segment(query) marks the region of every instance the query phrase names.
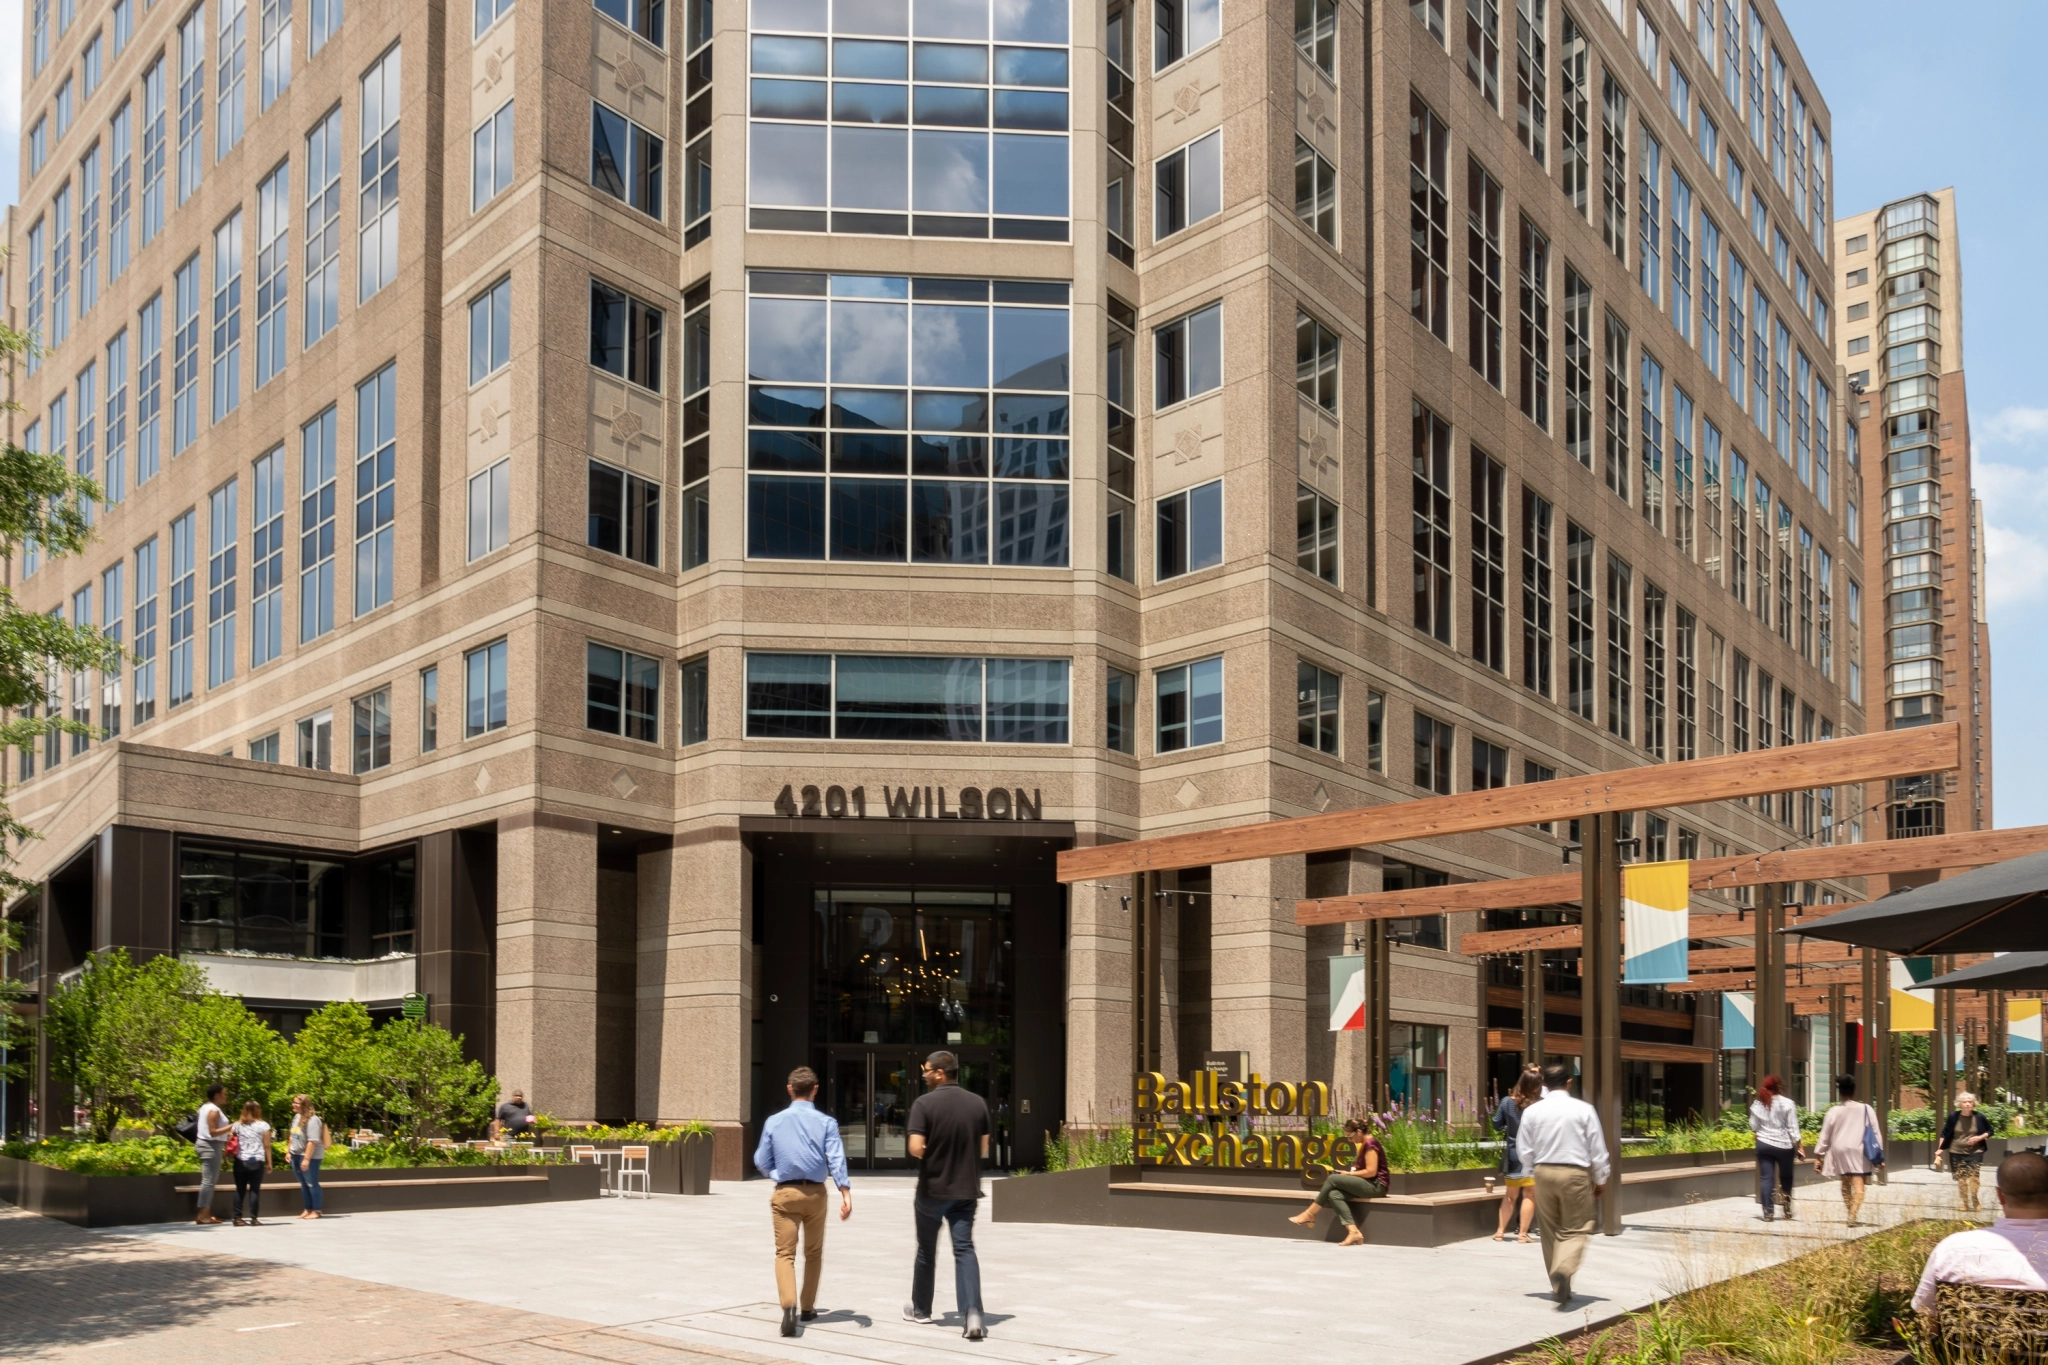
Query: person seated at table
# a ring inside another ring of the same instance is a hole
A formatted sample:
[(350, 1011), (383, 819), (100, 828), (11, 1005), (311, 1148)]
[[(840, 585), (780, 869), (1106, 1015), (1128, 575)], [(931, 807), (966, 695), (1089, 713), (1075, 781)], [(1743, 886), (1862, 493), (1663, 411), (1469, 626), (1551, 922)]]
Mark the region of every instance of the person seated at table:
[(1939, 1283), (1968, 1284), (2021, 1291), (2048, 1291), (2048, 1159), (2037, 1153), (2023, 1152), (2007, 1156), (1998, 1168), (1996, 1194), (2003, 1213), (1991, 1226), (1955, 1233), (1943, 1239), (1931, 1252), (1911, 1305), (1925, 1315), (1935, 1312)]
[(514, 1089), (509, 1101), (498, 1107), (493, 1125), (493, 1135), (500, 1140), (535, 1135), (532, 1110), (525, 1100), (522, 1090)]

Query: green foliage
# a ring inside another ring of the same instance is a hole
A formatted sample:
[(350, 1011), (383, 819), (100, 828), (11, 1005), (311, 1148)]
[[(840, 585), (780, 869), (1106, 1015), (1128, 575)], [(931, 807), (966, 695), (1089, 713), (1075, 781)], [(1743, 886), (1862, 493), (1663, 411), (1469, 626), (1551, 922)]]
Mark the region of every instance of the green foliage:
[(369, 1055), (381, 1092), (381, 1107), (392, 1136), (417, 1141), (436, 1132), (459, 1138), (481, 1135), (490, 1121), (497, 1102), (498, 1082), (477, 1062), (462, 1059), (460, 1040), (443, 1028), (421, 1021), (395, 1020), (378, 1029)]
[(330, 1130), (340, 1133), (362, 1127), (379, 1113), (381, 1084), (375, 1061), (374, 1024), (366, 1008), (357, 1001), (342, 1001), (329, 1004), (310, 1014), (291, 1042), (287, 1075), (289, 1094), (308, 1094)]
[(79, 1142), (59, 1137), (38, 1142), (11, 1142), (0, 1148), (0, 1154), (91, 1176), (118, 1176), (145, 1175), (199, 1170), (199, 1162), (193, 1145), (170, 1137), (155, 1136), (139, 1140), (112, 1142)]
[(1045, 1167), (1049, 1172), (1133, 1163), (1133, 1131), (1129, 1124), (1113, 1124), (1105, 1127), (1070, 1130), (1063, 1126), (1058, 1135), (1047, 1138), (1045, 1149)]
[[(1941, 1125), (1946, 1121), (1946, 1113), (1930, 1108), (1912, 1110), (1891, 1110), (1887, 1123), (1887, 1132), (1894, 1140), (1938, 1139)], [(1984, 1103), (1977, 1106), (1975, 1110), (1989, 1121), (1995, 1136), (2003, 1136), (2024, 1131), (2025, 1111), (2021, 1106), (2004, 1103)]]
[(519, 1149), (495, 1153), (466, 1147), (443, 1148), (427, 1143), (395, 1139), (387, 1139), (354, 1149), (341, 1146), (333, 1148), (323, 1162), (323, 1169), (378, 1169), (435, 1166), (533, 1165), (546, 1163), (559, 1159)]
[(1896, 1051), (1900, 1085), (1926, 1092), (1930, 1083), (1931, 1035), (1924, 1033), (1899, 1033), (1892, 1035)]
[[(138, 967), (123, 948), (91, 954), (80, 974), (51, 993), (45, 1006), (44, 1027), (55, 1077), (75, 1087), (88, 1112), (92, 1138), (104, 1143), (124, 1115), (146, 1113), (155, 1075), (171, 1063), (187, 1010), (207, 992), (203, 970), (167, 955), (153, 958)], [(196, 1106), (196, 1091), (187, 1093), (184, 1113)]]
[(691, 1120), (679, 1124), (658, 1126), (635, 1122), (619, 1125), (563, 1125), (546, 1115), (535, 1114), (534, 1126), (544, 1139), (552, 1143), (670, 1143), (709, 1137), (712, 1131), (707, 1121)]
[(274, 1125), (289, 1111), (289, 1094), (285, 1088), (288, 1046), (270, 1026), (251, 1013), (238, 998), (207, 989), (183, 1006), (166, 1054), (145, 1073), (141, 1094), (141, 1112), (152, 1126), (166, 1131), (196, 1109), (208, 1086), (216, 1082), (226, 1086), (231, 1119), (243, 1103), (254, 1099)]
[[(27, 995), (21, 985), (0, 971), (0, 1077), (10, 1082), (24, 1081), (33, 1074), (35, 1032), (31, 1016), (16, 1009), (16, 1003)], [(0, 967), (13, 954), (21, 949), (21, 927), (0, 915)]]

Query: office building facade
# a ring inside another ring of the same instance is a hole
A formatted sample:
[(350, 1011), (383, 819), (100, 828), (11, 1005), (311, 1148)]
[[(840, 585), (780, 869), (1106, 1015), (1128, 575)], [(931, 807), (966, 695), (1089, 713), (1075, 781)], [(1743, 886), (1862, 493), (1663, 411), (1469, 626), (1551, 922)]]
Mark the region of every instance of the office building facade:
[[(794, 1064), (818, 1066), (858, 1163), (899, 1162), (913, 1058), (948, 1045), (996, 1106), (1006, 1156), (1029, 1163), (1061, 1121), (1106, 1122), (1130, 1102), (1129, 887), (1055, 882), (1059, 849), (1860, 732), (1843, 622), (1858, 484), (1831, 355), (1828, 113), (1772, 6), (1532, 0), (1381, 7), (884, 0), (412, 5), (124, 4), (31, 9), (24, 172), (8, 306), (48, 350), (16, 379), (18, 441), (66, 456), (107, 486), (87, 556), (10, 567), (22, 603), (115, 630), (134, 659), (116, 676), (53, 679), (50, 704), (105, 731), (16, 756), (15, 810), (46, 836), (24, 852), (38, 990), (102, 946), (186, 953), (283, 1025), (344, 994), (388, 1009), (408, 985), (501, 1076), (557, 1118), (708, 1119), (727, 1175)], [(1555, 870), (1572, 831), (1557, 827), (1180, 873), (1166, 919), (1164, 1035), (1173, 1067), (1241, 1050), (1263, 1071), (1446, 1104), (1480, 1096), (1519, 1049), (1516, 978), (1456, 950), (1474, 915), (1397, 924), (1394, 1075), (1369, 1078), (1349, 1036), (1326, 1029), (1328, 964), (1358, 931), (1295, 927), (1298, 896)], [(1642, 817), (1630, 848), (1655, 859), (1857, 837), (1854, 794), (1830, 790)], [(1626, 1026), (1636, 1112), (1699, 1109), (1716, 1084), (1712, 1012), (1650, 991)], [(1576, 977), (1557, 963), (1551, 1051), (1576, 1048)]]

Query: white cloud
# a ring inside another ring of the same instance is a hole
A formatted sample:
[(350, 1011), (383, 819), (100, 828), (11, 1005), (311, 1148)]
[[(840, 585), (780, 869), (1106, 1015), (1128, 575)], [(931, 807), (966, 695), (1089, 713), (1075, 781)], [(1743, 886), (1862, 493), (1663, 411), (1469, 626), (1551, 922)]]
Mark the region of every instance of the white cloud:
[(0, 0), (0, 150), (0, 201), (0, 206), (15, 203), (18, 192), (18, 148), (20, 139), (23, 62), (22, 49), (24, 30), (22, 0)]
[(1975, 425), (1974, 436), (1979, 443), (1989, 447), (2013, 447), (2025, 449), (2039, 445), (2048, 448), (2048, 407), (2014, 405), (2001, 409)]
[(2000, 615), (2048, 598), (2048, 525), (2048, 470), (1992, 461), (1980, 461), (1975, 465), (1976, 491), (1984, 506), (1987, 607)]

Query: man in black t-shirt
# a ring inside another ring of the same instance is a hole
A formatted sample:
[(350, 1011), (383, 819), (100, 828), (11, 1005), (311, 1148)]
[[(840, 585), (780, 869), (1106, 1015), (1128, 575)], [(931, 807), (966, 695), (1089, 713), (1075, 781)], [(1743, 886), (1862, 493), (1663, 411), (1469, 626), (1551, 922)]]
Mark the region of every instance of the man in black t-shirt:
[(533, 1129), (533, 1118), (531, 1108), (527, 1105), (522, 1091), (515, 1089), (509, 1101), (499, 1106), (495, 1116), (496, 1136), (501, 1140), (523, 1136), (531, 1136)]
[(927, 1060), (922, 1071), (930, 1089), (912, 1104), (907, 1123), (910, 1155), (920, 1161), (914, 1209), (917, 1248), (911, 1300), (904, 1308), (906, 1321), (932, 1323), (937, 1236), (942, 1221), (950, 1230), (954, 1255), (957, 1303), (963, 1320), (963, 1335), (970, 1340), (984, 1340), (978, 1261), (971, 1234), (981, 1192), (980, 1163), (988, 1154), (991, 1117), (983, 1099), (957, 1085), (959, 1062), (951, 1051), (936, 1051)]

